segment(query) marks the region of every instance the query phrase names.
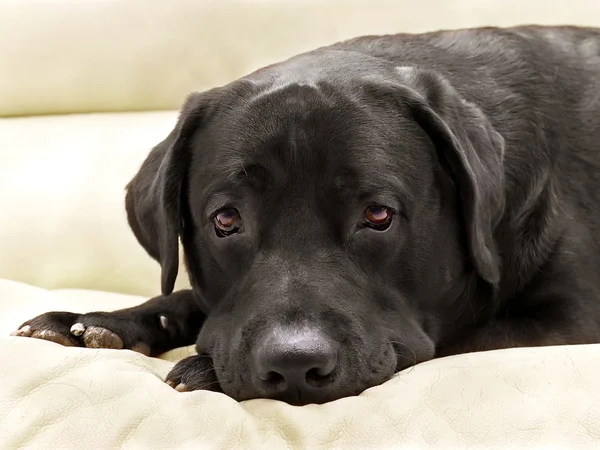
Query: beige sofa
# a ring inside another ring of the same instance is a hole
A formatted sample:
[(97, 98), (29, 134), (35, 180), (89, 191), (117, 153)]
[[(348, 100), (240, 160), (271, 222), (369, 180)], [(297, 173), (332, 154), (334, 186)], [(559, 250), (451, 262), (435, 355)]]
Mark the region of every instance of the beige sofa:
[[(261, 66), (303, 50), (361, 34), (418, 31), (469, 26), (532, 23), (568, 23), (600, 26), (600, 1), (496, 0), (435, 1), (379, 0), (190, 1), (95, 0), (0, 0), (0, 279), (0, 448), (302, 448), (597, 447), (600, 443), (600, 345), (509, 350), (465, 355), (431, 361), (399, 373), (392, 381), (354, 397), (319, 406), (294, 407), (273, 401), (255, 400), (239, 404), (224, 395), (208, 392), (177, 393), (161, 381), (175, 361), (193, 350), (181, 348), (156, 360), (132, 352), (65, 348), (52, 343), (7, 336), (22, 321), (50, 309), (84, 311), (127, 307), (159, 292), (158, 266), (140, 248), (127, 226), (123, 206), (123, 188), (150, 148), (168, 133), (176, 120), (176, 108), (189, 91), (219, 85)], [(178, 288), (186, 285), (185, 277), (179, 277)]]

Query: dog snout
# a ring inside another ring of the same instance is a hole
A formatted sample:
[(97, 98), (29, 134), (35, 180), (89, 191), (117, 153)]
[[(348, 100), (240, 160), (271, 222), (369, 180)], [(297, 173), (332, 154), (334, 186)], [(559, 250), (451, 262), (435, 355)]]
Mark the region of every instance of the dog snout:
[(339, 349), (337, 344), (323, 332), (313, 329), (280, 329), (272, 330), (258, 345), (254, 355), (256, 378), (267, 397), (283, 400), (289, 403), (321, 403), (331, 396), (331, 392), (335, 387), (335, 376), (338, 363)]

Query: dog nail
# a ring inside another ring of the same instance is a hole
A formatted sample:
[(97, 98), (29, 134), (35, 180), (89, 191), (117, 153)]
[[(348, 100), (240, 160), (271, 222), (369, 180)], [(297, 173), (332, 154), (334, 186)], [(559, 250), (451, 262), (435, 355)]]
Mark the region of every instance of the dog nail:
[(181, 383), (174, 388), (179, 392), (185, 392), (187, 390), (187, 386), (185, 384)]
[(74, 335), (76, 336), (80, 336), (85, 332), (85, 328), (83, 324), (81, 323), (76, 323), (70, 328), (70, 332)]
[(159, 318), (161, 326), (163, 329), (167, 329), (168, 325), (168, 319), (166, 316), (162, 315), (161, 314)]
[(13, 336), (30, 337), (32, 334), (31, 326), (27, 325), (25, 325), (18, 330), (11, 333), (11, 336)]

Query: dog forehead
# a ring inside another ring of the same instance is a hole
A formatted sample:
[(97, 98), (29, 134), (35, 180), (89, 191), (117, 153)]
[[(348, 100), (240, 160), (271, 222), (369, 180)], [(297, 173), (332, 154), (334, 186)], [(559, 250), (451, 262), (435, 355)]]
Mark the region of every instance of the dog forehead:
[[(358, 180), (374, 188), (379, 185), (386, 185), (386, 176), (407, 172), (405, 168), (423, 168), (415, 156), (419, 151), (421, 134), (414, 130), (418, 127), (407, 118), (402, 118), (400, 110), (367, 98), (357, 99), (356, 92), (347, 92), (346, 88), (322, 82), (293, 83), (269, 87), (240, 100), (235, 108), (230, 108), (208, 126), (207, 131), (199, 134), (194, 158), (199, 161), (194, 165), (200, 173), (201, 182), (207, 185), (246, 176), (257, 166), (283, 184), (310, 185), (314, 184), (340, 186), (342, 180)], [(410, 171), (406, 174), (411, 177), (420, 170)]]
[(368, 130), (367, 120), (358, 104), (326, 85), (292, 83), (286, 85), (274, 86), (238, 100), (234, 107), (230, 107), (212, 120), (195, 136), (194, 157), (202, 162), (198, 165), (226, 171), (255, 164), (286, 165), (325, 163), (328, 159), (339, 157), (340, 149), (349, 147), (350, 140), (360, 141), (360, 134)]

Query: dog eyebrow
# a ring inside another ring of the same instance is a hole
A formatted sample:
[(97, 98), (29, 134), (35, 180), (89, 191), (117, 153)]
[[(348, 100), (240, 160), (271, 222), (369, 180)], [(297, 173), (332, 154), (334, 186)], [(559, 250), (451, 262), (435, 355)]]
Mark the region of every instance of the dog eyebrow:
[(344, 171), (335, 177), (335, 186), (340, 196), (351, 201), (357, 201), (361, 204), (369, 202), (374, 202), (398, 209), (403, 214), (410, 216), (414, 206), (413, 196), (400, 176), (394, 174), (383, 176), (381, 172), (374, 173), (355, 171)]
[(219, 179), (206, 187), (205, 204), (205, 208), (204, 208), (206, 215), (211, 214), (220, 209), (230, 206), (229, 204), (233, 196), (232, 194), (242, 188), (243, 188), (243, 183), (237, 180), (223, 179)]
[(396, 174), (382, 175), (381, 171), (373, 172), (362, 170), (356, 170), (345, 168), (335, 178), (335, 186), (342, 196), (349, 197), (357, 197), (361, 200), (383, 198), (393, 198), (402, 203), (404, 207), (409, 208), (413, 203), (413, 195), (403, 179)]
[(227, 202), (234, 193), (246, 189), (260, 190), (269, 177), (268, 173), (262, 166), (255, 164), (244, 164), (240, 163), (238, 168), (224, 171), (222, 175), (217, 177), (205, 187), (207, 209), (214, 210), (226, 206)]
[(241, 186), (258, 187), (268, 181), (270, 177), (268, 170), (260, 164), (249, 161), (235, 160), (237, 161), (230, 161), (224, 164), (211, 174), (215, 178), (207, 186), (208, 191), (221, 191)]

